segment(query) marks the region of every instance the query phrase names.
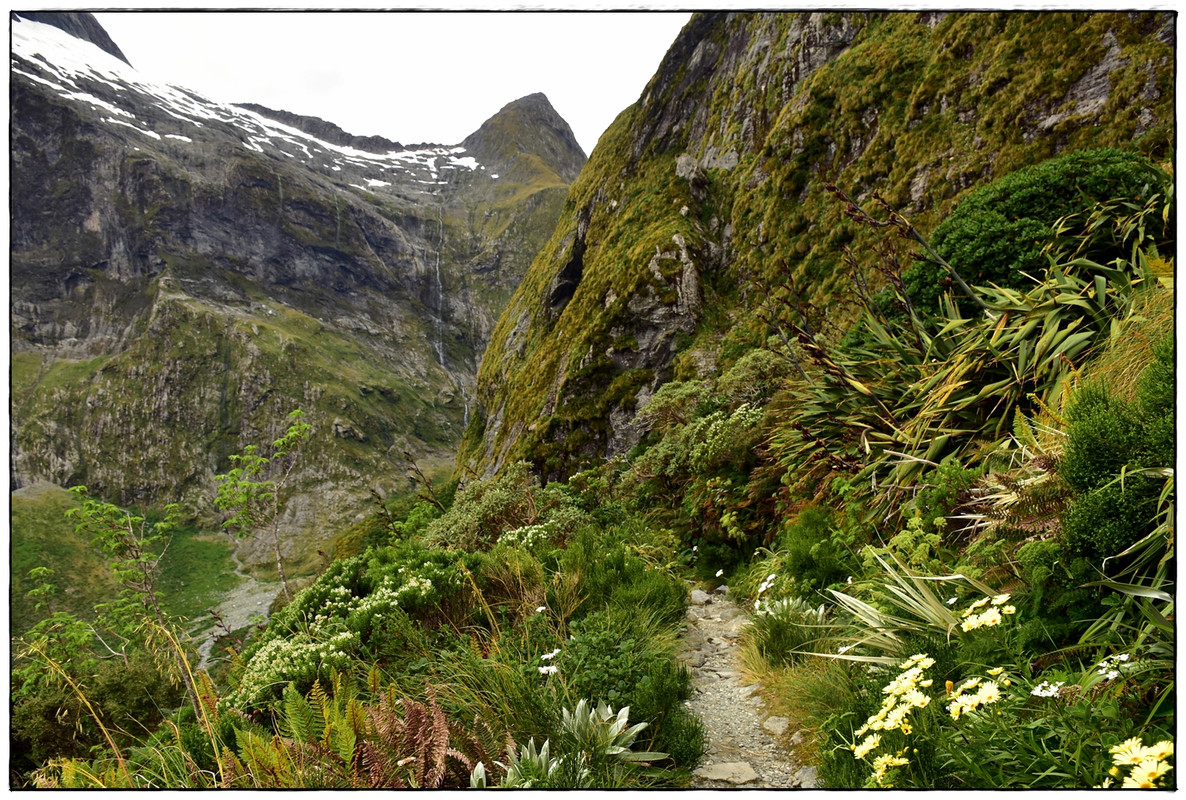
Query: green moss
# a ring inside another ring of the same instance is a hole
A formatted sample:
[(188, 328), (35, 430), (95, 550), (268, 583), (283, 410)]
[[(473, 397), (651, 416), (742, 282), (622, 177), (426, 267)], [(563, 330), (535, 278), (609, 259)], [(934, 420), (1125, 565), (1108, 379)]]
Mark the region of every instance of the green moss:
[[(665, 302), (675, 299), (671, 287), (658, 285), (647, 266), (656, 249), (669, 249), (676, 233), (701, 252), (720, 245), (726, 223), (732, 230), (725, 267), (699, 257), (705, 304), (695, 339), (702, 344), (723, 338), (734, 359), (765, 336), (729, 338), (735, 329), (764, 328), (754, 320), (755, 293), (738, 291), (756, 279), (770, 281), (787, 262), (807, 301), (826, 312), (823, 324), (844, 330), (855, 316), (856, 302), (845, 275), (843, 248), (869, 252), (874, 233), (845, 219), (844, 208), (823, 187), (827, 181), (864, 200), (875, 190), (927, 234), (976, 186), (1059, 153), (1099, 145), (1131, 147), (1132, 123), (1094, 127), (1075, 115), (1047, 131), (1038, 122), (1060, 109), (1071, 85), (1105, 58), (1109, 30), (1121, 44), (1123, 58), (1142, 53), (1116, 74), (1104, 119), (1128, 120), (1127, 106), (1140, 107), (1140, 71), (1152, 63), (1157, 80), (1170, 80), (1171, 50), (1148, 35), (1149, 19), (1106, 13), (948, 14), (931, 27), (915, 12), (850, 16), (857, 32), (850, 47), (783, 95), (790, 83), (778, 60), (765, 61), (770, 50), (728, 57), (711, 78), (689, 75), (687, 59), (698, 41), (678, 41), (643, 95), (649, 115), (687, 111), (682, 123), (659, 135), (639, 104), (623, 112), (603, 136), (564, 205), (560, 225), (533, 264), (501, 319), (483, 361), (478, 390), (486, 413), (502, 412), (502, 425), (483, 429), (492, 442), (466, 436), (459, 463), (480, 463), (489, 443), (494, 453), (523, 454), (511, 431), (523, 432), (553, 403), (564, 424), (550, 430), (570, 442), (577, 428), (595, 438), (607, 421), (593, 416), (614, 379), (573, 366), (604, 352), (614, 329), (631, 331), (628, 298), (653, 289)], [(786, 35), (795, 15), (696, 18), (689, 28), (722, 53), (731, 37)], [(675, 159), (683, 152), (700, 157), (709, 150), (738, 152), (737, 168), (708, 170), (707, 197), (698, 204), (684, 180), (674, 178)], [(550, 314), (545, 300), (551, 283), (571, 258), (578, 228), (585, 232), (580, 285), (560, 314)], [(1172, 119), (1172, 89), (1150, 106), (1159, 123)], [(561, 457), (536, 428), (530, 447)], [(659, 263), (666, 278), (675, 274), (675, 264)]]

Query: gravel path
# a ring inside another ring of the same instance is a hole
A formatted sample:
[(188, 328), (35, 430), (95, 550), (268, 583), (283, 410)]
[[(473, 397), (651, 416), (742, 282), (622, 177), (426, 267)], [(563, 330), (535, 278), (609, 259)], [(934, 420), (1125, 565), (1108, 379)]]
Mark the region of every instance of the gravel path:
[(722, 587), (712, 595), (693, 589), (687, 630), (684, 636), (686, 648), (680, 657), (692, 671), (694, 695), (686, 705), (704, 722), (708, 748), (701, 764), (695, 771), (691, 788), (816, 788), (816, 767), (798, 764), (791, 749), (799, 740), (799, 734), (788, 732), (787, 718), (771, 716), (766, 712), (756, 683), (745, 683), (738, 647), (744, 627), (749, 624), (748, 616), (727, 596), (727, 587)]

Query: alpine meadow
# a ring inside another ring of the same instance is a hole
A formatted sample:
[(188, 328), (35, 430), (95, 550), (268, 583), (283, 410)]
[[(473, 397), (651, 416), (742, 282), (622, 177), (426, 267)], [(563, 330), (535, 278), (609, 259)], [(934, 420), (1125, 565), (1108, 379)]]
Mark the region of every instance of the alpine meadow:
[(139, 72), (89, 12), (11, 13), (10, 301), (11, 649), (10, 789), (51, 789), (1033, 789), (1176, 788), (1175, 755), (1175, 116), (1176, 12), (819, 12), (695, 12), (643, 88), (587, 155), (544, 93), (513, 99), (460, 143), (408, 145), (254, 103), (223, 104)]

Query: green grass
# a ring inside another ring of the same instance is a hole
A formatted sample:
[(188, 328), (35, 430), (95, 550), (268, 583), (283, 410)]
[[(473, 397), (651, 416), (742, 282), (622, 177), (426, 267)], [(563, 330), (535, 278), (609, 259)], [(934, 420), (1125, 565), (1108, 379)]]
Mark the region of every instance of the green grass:
[(230, 539), (226, 535), (205, 533), (191, 528), (182, 528), (175, 533), (159, 564), (157, 587), (169, 613), (188, 619), (194, 619), (204, 615), (217, 604), (223, 594), (236, 586), (240, 580), (234, 573)]
[[(103, 556), (86, 538), (75, 533), (74, 524), (66, 515), (67, 510), (80, 507), (74, 496), (62, 488), (46, 484), (41, 484), (13, 494), (11, 518), (12, 542), (12, 633), (19, 636), (43, 616), (24, 595), (34, 586), (26, 576), (34, 567), (48, 567), (55, 572), (50, 582), (59, 587), (54, 610), (65, 610), (84, 618), (92, 618), (94, 605), (111, 599), (118, 590), (110, 577)], [(175, 533), (159, 565), (157, 588), (168, 613), (190, 619), (202, 616), (217, 603), (223, 593), (233, 588), (237, 582), (228, 539), (189, 528), (182, 528)]]
[(35, 611), (25, 594), (35, 586), (27, 578), (28, 572), (35, 567), (48, 567), (56, 573), (49, 581), (58, 587), (56, 610), (67, 610), (84, 617), (89, 617), (94, 604), (110, 598), (113, 588), (101, 555), (85, 539), (74, 532), (74, 525), (65, 515), (66, 511), (80, 505), (73, 496), (59, 487), (41, 484), (11, 494), (11, 589), (12, 633), (16, 636), (31, 627), (43, 614)]

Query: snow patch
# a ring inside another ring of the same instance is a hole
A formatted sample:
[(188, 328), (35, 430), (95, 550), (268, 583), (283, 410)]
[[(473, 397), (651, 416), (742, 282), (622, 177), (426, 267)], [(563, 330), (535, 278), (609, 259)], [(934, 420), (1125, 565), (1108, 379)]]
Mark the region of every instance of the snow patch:
[[(144, 107), (145, 99), (162, 112), (182, 122), (200, 127), (211, 121), (231, 126), (239, 130), (243, 147), (266, 154), (265, 146), (311, 162), (324, 159), (332, 162), (327, 168), (339, 173), (347, 165), (363, 172), (390, 171), (416, 179), (429, 178), (436, 186), (444, 183), (438, 171), (446, 169), (486, 169), (461, 146), (441, 146), (373, 153), (326, 142), (304, 132), (236, 106), (216, 102), (190, 90), (152, 81), (122, 60), (55, 27), (21, 18), (18, 13), (10, 25), (13, 73), (46, 86), (67, 98), (101, 109), (104, 121), (131, 127), (145, 136), (161, 139), (161, 135), (141, 127), (134, 110)], [(102, 91), (103, 99), (83, 90), (87, 82), (112, 88), (113, 92)], [(168, 138), (192, 143), (191, 137), (168, 133)], [(391, 185), (370, 178), (370, 186)]]
[(104, 121), (109, 123), (128, 127), (143, 135), (151, 137), (160, 140), (162, 136), (152, 131), (143, 129), (133, 124), (121, 120), (117, 120), (113, 118), (105, 118)]

